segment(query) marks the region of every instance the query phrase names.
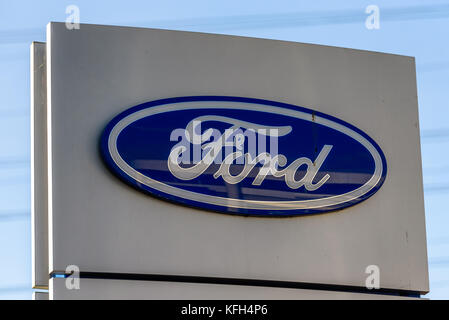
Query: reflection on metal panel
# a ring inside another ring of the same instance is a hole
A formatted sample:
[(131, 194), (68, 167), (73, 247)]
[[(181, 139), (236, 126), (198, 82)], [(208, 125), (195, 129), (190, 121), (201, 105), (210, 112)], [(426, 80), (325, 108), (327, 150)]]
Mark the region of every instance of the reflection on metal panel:
[(48, 287), (48, 214), (47, 171), (47, 136), (46, 132), (47, 128), (46, 73), (46, 47), (45, 43), (33, 42), (30, 49), (31, 61), (31, 178), (32, 200), (31, 207), (32, 229), (32, 284), (33, 288), (37, 288)]

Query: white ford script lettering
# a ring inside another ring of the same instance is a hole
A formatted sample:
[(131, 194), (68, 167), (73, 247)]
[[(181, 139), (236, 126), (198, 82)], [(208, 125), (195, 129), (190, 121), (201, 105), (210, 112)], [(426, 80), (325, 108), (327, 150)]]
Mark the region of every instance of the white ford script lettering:
[[(214, 163), (220, 163), (218, 170), (212, 175), (216, 179), (221, 178), (229, 184), (237, 184), (246, 178), (258, 163), (262, 165), (252, 182), (252, 185), (260, 186), (265, 178), (270, 175), (277, 178), (284, 178), (286, 185), (293, 190), (304, 186), (307, 191), (314, 191), (318, 189), (329, 180), (330, 174), (325, 174), (317, 183), (313, 182), (322, 165), (333, 147), (332, 145), (324, 145), (314, 161), (306, 157), (297, 158), (287, 166), (288, 160), (285, 155), (277, 153), (277, 138), (289, 134), (292, 130), (290, 126), (278, 127), (264, 126), (226, 117), (216, 116), (203, 116), (194, 119), (188, 123), (185, 129), (178, 129), (182, 132), (171, 136), (171, 141), (176, 140), (176, 137), (181, 137), (182, 141), (177, 144), (172, 148), (167, 162), (170, 172), (177, 178), (183, 180), (191, 180), (200, 176)], [(254, 152), (255, 148), (250, 148), (256, 142), (250, 138), (255, 136), (256, 131), (260, 135), (270, 137), (270, 152)], [(201, 122), (212, 121), (230, 124), (230, 128), (225, 130), (224, 134), (217, 134), (218, 130), (214, 129), (208, 129), (201, 134)], [(231, 175), (230, 168), (234, 164), (243, 164), (243, 169), (236, 175)], [(303, 166), (307, 167), (305, 175), (296, 181), (297, 170)], [(190, 149), (194, 150), (193, 163), (190, 167), (183, 166), (190, 158)], [(244, 153), (243, 148), (246, 138), (248, 138), (249, 152)], [(238, 151), (233, 152), (219, 152), (231, 146)], [(219, 159), (221, 153), (225, 154), (224, 159)], [(244, 128), (248, 130), (244, 134), (240, 128)], [(195, 153), (195, 149), (200, 151)]]

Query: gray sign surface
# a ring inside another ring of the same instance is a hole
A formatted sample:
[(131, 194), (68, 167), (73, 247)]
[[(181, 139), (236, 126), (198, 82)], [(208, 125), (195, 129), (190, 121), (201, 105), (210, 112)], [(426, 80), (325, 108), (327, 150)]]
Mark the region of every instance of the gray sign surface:
[[(289, 281), (365, 287), (367, 265), (379, 266), (381, 287), (424, 292), (429, 291), (415, 69), (415, 61), (411, 57), (308, 44), (230, 36), (173, 31), (82, 24), (79, 30), (68, 30), (63, 23), (50, 23), (47, 30), (47, 47), (49, 211), (49, 271), (60, 271), (73, 264), (83, 271), (178, 275)], [(287, 218), (270, 218), (231, 216), (187, 207), (163, 201), (138, 191), (122, 182), (107, 169), (99, 155), (99, 138), (106, 124), (117, 114), (137, 104), (157, 99), (195, 95), (211, 95), (249, 97), (285, 102), (319, 111), (346, 121), (363, 130), (381, 146), (388, 164), (388, 175), (381, 190), (365, 201), (335, 213)]]

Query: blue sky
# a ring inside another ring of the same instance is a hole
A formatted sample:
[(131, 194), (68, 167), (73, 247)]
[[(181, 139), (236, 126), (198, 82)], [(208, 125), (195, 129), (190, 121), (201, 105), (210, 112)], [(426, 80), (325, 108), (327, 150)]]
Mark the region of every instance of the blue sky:
[[(267, 1), (263, 0), (237, 1), (191, 0), (147, 1), (26, 1), (20, 0), (10, 1), (0, 0), (0, 127), (0, 299), (31, 299), (30, 197), (29, 60), (29, 46), (32, 40), (45, 41), (45, 26), (50, 21), (66, 21), (66, 6), (72, 4), (79, 6), (82, 23), (107, 24), (164, 28), (240, 35), (321, 44), (407, 55), (416, 57), (421, 139), (425, 192), (425, 199), (431, 293), (427, 297), (449, 299), (449, 239), (446, 203), (449, 193), (449, 124), (449, 1), (424, 0), (388, 1), (371, 0), (367, 1), (320, 1)], [(371, 3), (380, 7), (380, 30), (367, 30), (365, 26), (365, 7)]]

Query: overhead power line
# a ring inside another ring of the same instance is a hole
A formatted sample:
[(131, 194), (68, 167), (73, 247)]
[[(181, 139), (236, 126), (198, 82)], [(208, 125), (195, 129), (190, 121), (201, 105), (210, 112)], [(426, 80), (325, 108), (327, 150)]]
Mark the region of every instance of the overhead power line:
[[(321, 11), (298, 12), (288, 13), (264, 14), (243, 15), (199, 18), (140, 22), (138, 24), (152, 27), (187, 28), (202, 29), (206, 28), (215, 30), (257, 29), (319, 26), (343, 24), (364, 23), (367, 16), (363, 6), (357, 9), (345, 10)], [(380, 19), (383, 21), (396, 21), (417, 20), (449, 18), (449, 4), (442, 5), (428, 5), (404, 7), (380, 8)]]
[(12, 292), (19, 291), (28, 291), (32, 292), (32, 290), (31, 285), (17, 285), (19, 286), (4, 287), (0, 287), (0, 293)]
[(24, 211), (26, 212), (14, 212), (4, 213), (0, 213), (0, 223), (2, 222), (20, 220), (27, 220), (31, 218), (31, 213), (28, 211)]
[(421, 134), (421, 138), (426, 140), (429, 139), (445, 138), (449, 138), (449, 128), (443, 128), (439, 129), (431, 129), (423, 130)]
[[(205, 17), (171, 20), (147, 21), (135, 22), (127, 23), (127, 25), (160, 28), (183, 29), (188, 29), (192, 31), (219, 31), (276, 28), (306, 27), (344, 24), (363, 23), (367, 16), (363, 6), (357, 9), (326, 11), (317, 11), (286, 13), (243, 15), (211, 17)], [(381, 21), (397, 21), (443, 19), (449, 17), (449, 4), (441, 5), (429, 5), (402, 7), (385, 8), (381, 7), (380, 13)], [(40, 28), (36, 28), (5, 30), (0, 30), (0, 44), (28, 42), (42, 38), (45, 34), (45, 27)]]

